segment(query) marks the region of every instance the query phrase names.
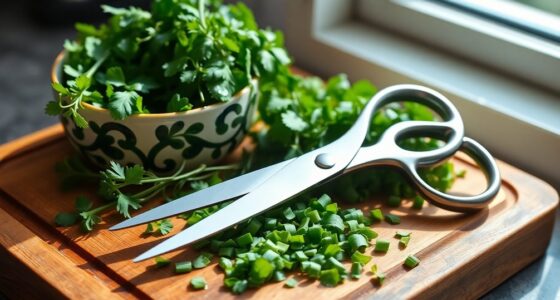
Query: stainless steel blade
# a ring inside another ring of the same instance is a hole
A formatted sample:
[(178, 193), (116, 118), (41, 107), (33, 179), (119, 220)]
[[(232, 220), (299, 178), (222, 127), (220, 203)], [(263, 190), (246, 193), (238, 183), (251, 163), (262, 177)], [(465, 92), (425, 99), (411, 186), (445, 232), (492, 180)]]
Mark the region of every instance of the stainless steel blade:
[(264, 182), (264, 181), (295, 159), (291, 159), (271, 166), (266, 167), (223, 182), (194, 193), (187, 195), (126, 220), (109, 228), (109, 230), (117, 230), (146, 223), (193, 210), (225, 201), (242, 196), (246, 194)]
[[(293, 162), (277, 172), (271, 178), (248, 194), (233, 202), (226, 207), (218, 211), (209, 217), (189, 227), (172, 237), (166, 240), (134, 259), (135, 263), (173, 250), (180, 247), (197, 241), (245, 220), (287, 200), (299, 194), (315, 184), (333, 176), (333, 169), (323, 169), (316, 167), (314, 161), (317, 153), (307, 153), (312, 154), (296, 158)], [(338, 168), (335, 172), (339, 172)]]

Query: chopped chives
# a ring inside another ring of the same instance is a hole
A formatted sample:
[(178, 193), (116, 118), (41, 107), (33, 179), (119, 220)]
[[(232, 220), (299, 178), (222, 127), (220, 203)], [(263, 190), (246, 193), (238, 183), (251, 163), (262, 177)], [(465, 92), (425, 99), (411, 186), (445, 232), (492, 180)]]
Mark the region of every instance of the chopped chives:
[(339, 273), (346, 274), (346, 270), (343, 264), (339, 261), (333, 257), (329, 257), (327, 261), (331, 266), (337, 269), (338, 269)]
[(410, 240), (410, 236), (404, 236), (402, 237), (401, 237), (399, 241), (399, 245), (404, 248), (406, 248), (407, 247)]
[(282, 281), (286, 279), (285, 273), (281, 271), (277, 270), (276, 270), (273, 275), (273, 280), (277, 282), (278, 282)]
[(297, 251), (293, 254), (295, 255), (295, 259), (301, 262), (303, 261), (307, 261), (308, 259), (308, 258), (303, 251)]
[(380, 286), (383, 285), (384, 281), (386, 277), (384, 273), (382, 272), (377, 272), (375, 275), (375, 276), (377, 280), (377, 282)]
[(352, 232), (354, 233), (358, 233), (364, 236), (368, 241), (372, 239), (377, 237), (378, 235), (376, 232), (371, 229), (367, 227), (361, 227), (363, 228), (359, 228)]
[(249, 233), (253, 235), (255, 235), (259, 230), (262, 226), (262, 224), (257, 218), (253, 218), (245, 228), (244, 232)]
[(200, 255), (194, 260), (193, 265), (194, 268), (197, 269), (203, 268), (210, 264), (212, 257), (212, 255), (208, 253), (203, 253)]
[(269, 229), (270, 230), (275, 228), (277, 224), (277, 219), (273, 218), (266, 218), (265, 221), (265, 229)]
[(376, 242), (374, 250), (376, 252), (387, 252), (389, 248), (390, 242), (386, 240), (381, 239), (377, 239)]
[(321, 284), (328, 287), (332, 287), (337, 285), (341, 280), (341, 277), (339, 272), (337, 268), (332, 268), (330, 269), (321, 271), (320, 273), (320, 277), (319, 277)]
[(373, 219), (374, 220), (380, 222), (384, 219), (382, 211), (378, 208), (377, 208), (370, 211), (370, 215)]
[(398, 231), (395, 233), (395, 237), (398, 238), (406, 237), (410, 236), (410, 232), (404, 231)]
[(241, 247), (243, 247), (251, 244), (253, 240), (253, 238), (250, 232), (248, 232), (240, 236), (235, 239), (236, 243)]
[(377, 264), (373, 264), (370, 269), (370, 272), (374, 275), (378, 272), (378, 268)]
[(262, 284), (271, 278), (276, 267), (267, 260), (263, 258), (257, 258), (252, 265), (248, 275), (248, 280), (251, 285), (258, 285)]
[(166, 266), (170, 264), (172, 262), (164, 257), (158, 256), (154, 258), (156, 265), (158, 268)]
[(232, 288), (232, 292), (235, 294), (242, 294), (247, 289), (248, 285), (248, 280), (238, 280), (233, 284)]
[(344, 231), (345, 227), (342, 219), (339, 215), (335, 214), (330, 214), (332, 215), (329, 215), (325, 218), (323, 223), (324, 227), (330, 230), (332, 230), (338, 233), (340, 233)]
[(337, 244), (329, 244), (325, 249), (323, 254), (327, 257), (330, 257), (335, 256), (340, 252), (342, 251), (341, 247)]
[(352, 254), (351, 259), (351, 261), (360, 263), (363, 265), (367, 264), (372, 258), (371, 256), (363, 254), (358, 251), (356, 251)]
[(406, 267), (410, 269), (414, 268), (420, 263), (420, 259), (413, 255), (408, 255), (403, 264)]
[(353, 252), (357, 250), (357, 251), (364, 252), (366, 248), (368, 245), (368, 243), (366, 239), (363, 235), (359, 234), (351, 234), (348, 238), (348, 243), (350, 247), (350, 251)]
[(400, 217), (397, 216), (389, 213), (388, 213), (386, 214), (385, 215), (385, 219), (389, 224), (394, 225), (400, 224)]
[(288, 288), (295, 288), (293, 287), (297, 286), (298, 282), (295, 278), (291, 278), (287, 280), (286, 279), (284, 286)]
[(192, 263), (191, 261), (185, 261), (183, 262), (179, 262), (175, 264), (175, 273), (179, 274), (191, 272), (193, 268)]
[(317, 263), (309, 261), (306, 261), (302, 263), (303, 270), (309, 277), (314, 278), (319, 278), (321, 271), (321, 265)]
[(218, 255), (222, 257), (233, 257), (235, 249), (232, 247), (223, 247), (218, 250)]
[(338, 207), (337, 203), (331, 203), (327, 205), (325, 209), (328, 213), (329, 212), (333, 214), (336, 214), (338, 211)]
[(351, 268), (351, 277), (354, 279), (359, 279), (361, 276), (362, 268), (362, 264), (358, 262), (353, 262)]
[(190, 283), (192, 287), (193, 288), (197, 290), (203, 289), (207, 289), (208, 287), (207, 283), (203, 277), (197, 276), (198, 277), (193, 277), (190, 282)]
[(287, 207), (283, 212), (285, 219), (289, 221), (294, 219), (296, 216), (290, 207)]
[(318, 211), (316, 210), (312, 210), (305, 215), (309, 218), (312, 223), (319, 223), (321, 220), (321, 216), (320, 216)]
[(421, 209), (423, 206), (425, 200), (421, 197), (417, 195), (416, 195), (413, 200), (413, 203), (412, 208), (415, 209)]
[(327, 194), (323, 194), (317, 201), (323, 208), (325, 208), (331, 203), (331, 199)]
[(219, 261), (219, 265), (224, 271), (232, 268), (233, 266), (233, 264), (231, 260), (225, 257), (220, 257)]

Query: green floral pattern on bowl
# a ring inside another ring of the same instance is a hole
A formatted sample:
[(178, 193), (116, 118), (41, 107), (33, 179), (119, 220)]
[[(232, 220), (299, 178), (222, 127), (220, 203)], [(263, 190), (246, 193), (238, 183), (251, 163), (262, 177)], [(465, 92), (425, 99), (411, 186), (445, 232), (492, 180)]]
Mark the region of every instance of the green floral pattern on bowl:
[(240, 92), (229, 102), (200, 108), (186, 112), (174, 113), (135, 115), (121, 121), (113, 120), (108, 111), (88, 105), (84, 108), (82, 115), (88, 120), (89, 128), (79, 128), (72, 120), (65, 118), (61, 119), (67, 137), (73, 146), (86, 158), (99, 167), (106, 167), (109, 161), (115, 161), (123, 164), (140, 163), (147, 169), (160, 173), (167, 173), (176, 170), (185, 160), (187, 168), (194, 168), (201, 164), (212, 164), (216, 163), (239, 145), (252, 123), (257, 101), (257, 84), (255, 79), (251, 85)]

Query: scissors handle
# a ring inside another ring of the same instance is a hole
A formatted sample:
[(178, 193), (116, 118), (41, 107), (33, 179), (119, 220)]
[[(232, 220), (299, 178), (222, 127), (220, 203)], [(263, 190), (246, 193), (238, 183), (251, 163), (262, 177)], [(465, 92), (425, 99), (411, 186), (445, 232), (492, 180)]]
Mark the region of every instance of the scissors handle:
[(485, 191), (477, 195), (469, 196), (454, 195), (441, 192), (426, 183), (418, 173), (416, 164), (409, 164), (404, 168), (421, 193), (426, 197), (426, 199), (435, 205), (451, 211), (462, 212), (474, 212), (488, 206), (489, 202), (496, 196), (500, 188), (500, 173), (495, 161), (491, 155), (484, 147), (474, 140), (464, 136), (460, 149), (475, 160), (485, 175), (487, 180), (487, 187)]

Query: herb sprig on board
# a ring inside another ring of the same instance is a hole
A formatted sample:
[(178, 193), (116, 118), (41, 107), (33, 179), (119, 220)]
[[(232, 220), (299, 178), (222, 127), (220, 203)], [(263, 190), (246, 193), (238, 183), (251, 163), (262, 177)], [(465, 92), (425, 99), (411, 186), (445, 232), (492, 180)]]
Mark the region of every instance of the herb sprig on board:
[(150, 12), (132, 7), (127, 9), (102, 6), (103, 10), (112, 16), (108, 22), (98, 27), (80, 23), (76, 25), (78, 36), (75, 41), (66, 41), (64, 45), (66, 57), (63, 63), (63, 75), (60, 83), (53, 83), (53, 88), (59, 95), (58, 99), (47, 104), (46, 113), (52, 115), (62, 115), (72, 118), (79, 127), (88, 127), (87, 120), (79, 113), (85, 103), (108, 109), (114, 119), (121, 120), (133, 114), (144, 113), (180, 112), (205, 105), (229, 101), (233, 95), (248, 85), (252, 78), (258, 78), (261, 82), (273, 77), (275, 73), (284, 69), (291, 62), (283, 45), (282, 33), (258, 28), (251, 11), (243, 4), (221, 5), (220, 1), (189, 0), (185, 1), (155, 0)]

